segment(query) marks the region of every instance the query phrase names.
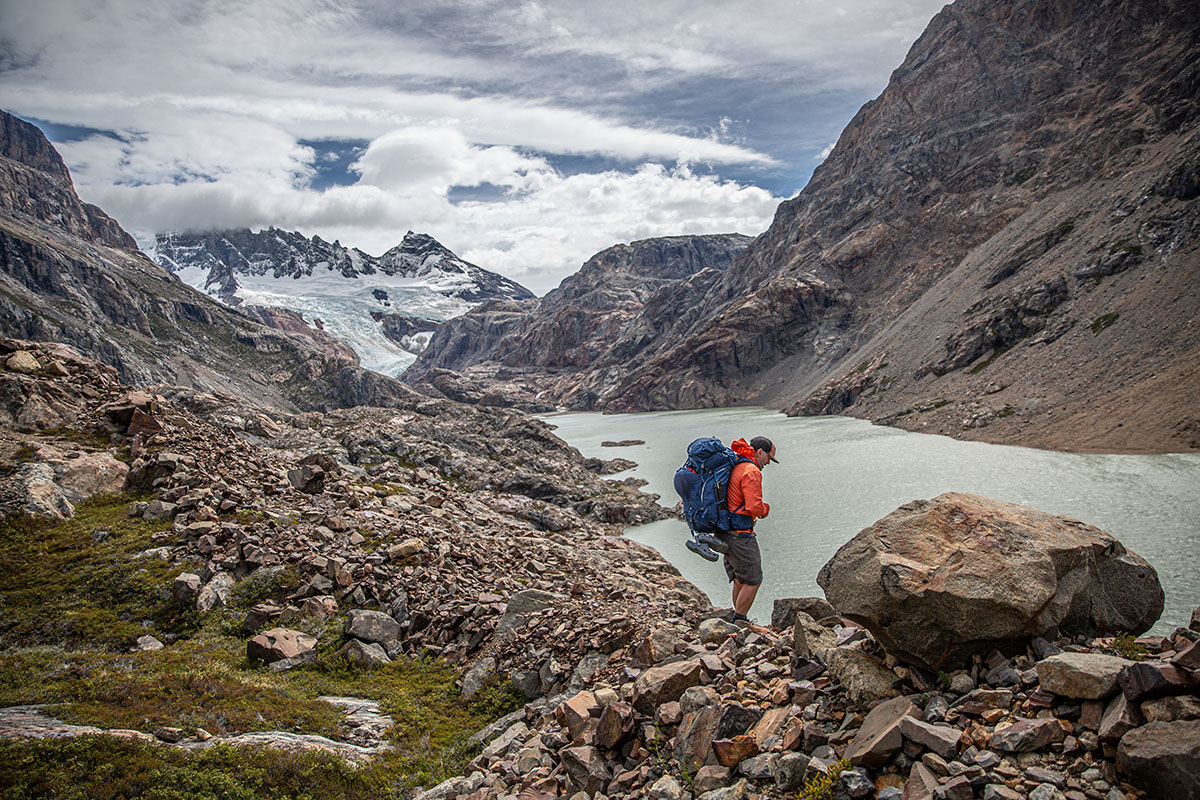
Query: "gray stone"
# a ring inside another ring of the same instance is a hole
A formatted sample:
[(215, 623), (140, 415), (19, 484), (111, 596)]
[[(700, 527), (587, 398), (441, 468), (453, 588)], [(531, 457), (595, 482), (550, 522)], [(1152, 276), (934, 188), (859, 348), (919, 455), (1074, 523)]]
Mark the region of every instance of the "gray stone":
[(951, 778), (936, 788), (933, 793), (934, 800), (973, 800), (974, 794), (970, 781), (966, 776), (960, 775)]
[(1187, 695), (1167, 697), (1146, 701), (1141, 704), (1141, 712), (1147, 722), (1169, 722), (1200, 719), (1200, 698)]
[(462, 688), (461, 692), (463, 697), (468, 698), (474, 696), (490, 677), (495, 676), (496, 660), (490, 657), (486, 657), (476, 661), (463, 677)]
[(776, 754), (762, 754), (757, 756), (749, 757), (739, 762), (736, 769), (739, 774), (756, 781), (774, 781), (777, 762), (780, 757)]
[(1133, 662), (1126, 659), (1107, 654), (1066, 652), (1041, 660), (1036, 666), (1039, 681), (1042, 689), (1064, 697), (1079, 699), (1106, 699), (1118, 690), (1117, 679), (1121, 670)]
[(560, 753), (561, 764), (573, 787), (590, 795), (595, 795), (604, 789), (610, 777), (606, 762), (597, 748), (590, 746), (564, 748)]
[(193, 602), (201, 590), (202, 582), (200, 576), (193, 573), (184, 572), (178, 575), (174, 580), (172, 586), (172, 596), (178, 602), (188, 603)]
[(749, 794), (749, 785), (747, 780), (743, 778), (732, 786), (716, 789), (705, 793), (696, 798), (696, 800), (745, 800)]
[(463, 777), (453, 777), (442, 782), (430, 789), (415, 795), (414, 800), (447, 800), (461, 794), (468, 794), (466, 790), (470, 783), (468, 779)]
[(136, 640), (135, 651), (155, 651), (162, 650), (164, 646), (161, 641), (150, 635), (143, 635)]
[(385, 646), (394, 643), (400, 635), (400, 626), (392, 617), (384, 612), (359, 609), (351, 609), (348, 613), (344, 631), (345, 635), (368, 642), (378, 643)]
[(710, 686), (693, 686), (686, 689), (679, 698), (679, 702), (682, 713), (691, 713), (701, 708), (718, 703), (720, 699), (719, 693)]
[(949, 703), (944, 696), (939, 694), (930, 697), (925, 706), (923, 713), (923, 720), (930, 723), (936, 723), (944, 721), (949, 708)]
[(702, 794), (726, 786), (731, 779), (732, 773), (728, 768), (718, 765), (707, 765), (702, 767), (696, 772), (693, 782), (693, 788), (696, 794)]
[(835, 648), (827, 653), (829, 674), (843, 685), (851, 700), (860, 707), (869, 707), (880, 700), (898, 695), (897, 690), (891, 685), (898, 680), (898, 676), (884, 665), (879, 659), (856, 650), (845, 648)]
[(867, 775), (862, 770), (852, 769), (843, 771), (839, 776), (838, 781), (843, 791), (851, 798), (864, 798), (872, 796), (874, 792), (874, 785)]
[(153, 521), (171, 519), (178, 513), (178, 506), (175, 504), (156, 499), (149, 503), (143, 513), (143, 519), (147, 521)]
[(361, 669), (367, 669), (391, 663), (391, 659), (387, 655), (384, 649), (378, 643), (361, 641), (357, 639), (350, 639), (336, 654), (345, 658), (348, 662)]
[(1049, 783), (1043, 783), (1033, 789), (1029, 795), (1029, 800), (1066, 800), (1065, 796), (1059, 788)]
[(983, 800), (1025, 800), (1023, 795), (1003, 784), (988, 784), (984, 787)]
[(661, 777), (651, 785), (646, 794), (647, 800), (679, 800), (683, 793), (682, 788), (676, 779), (668, 774)]
[(678, 700), (686, 689), (699, 684), (703, 671), (699, 660), (688, 660), (649, 668), (640, 674), (634, 684), (633, 705), (643, 714), (652, 714), (656, 705), (673, 700)]
[(679, 725), (675, 738), (674, 757), (683, 765), (690, 769), (695, 770), (709, 760), (712, 753), (711, 744), (716, 730), (718, 706), (711, 705), (700, 708), (693, 712), (685, 714)]
[(817, 581), (840, 614), (868, 628), (889, 654), (935, 671), (960, 666), (973, 654), (989, 652), (999, 646), (1023, 647), (1031, 638), (1056, 627), (1064, 633), (1095, 634), (1146, 631), (1157, 619), (1163, 609), (1163, 592), (1154, 568), (1107, 533), (1071, 519), (974, 495), (948, 492), (930, 501), (920, 500), (905, 505), (855, 536), (820, 571)]
[(481, 755), (488, 759), (493, 759), (503, 757), (513, 748), (514, 744), (524, 740), (529, 734), (528, 726), (521, 719), (509, 725), (501, 734), (490, 741), (483, 749)]
[(802, 611), (812, 618), (817, 620), (836, 615), (836, 611), (830, 603), (823, 598), (815, 597), (802, 597), (800, 598), (780, 598), (775, 600), (772, 607), (771, 626), (780, 630), (784, 630), (794, 625), (796, 611)]
[(1024, 773), (1025, 779), (1031, 782), (1039, 784), (1047, 783), (1061, 789), (1065, 788), (1067, 783), (1067, 777), (1062, 773), (1036, 766), (1027, 767)]
[(776, 773), (775, 778), (778, 789), (784, 792), (794, 792), (802, 788), (811, 758), (810, 756), (801, 752), (790, 752), (782, 754), (776, 764)]
[(196, 597), (196, 609), (202, 612), (207, 612), (217, 607), (222, 607), (227, 604), (236, 580), (227, 572), (219, 572), (201, 589)]
[(828, 663), (826, 654), (837, 646), (837, 637), (833, 630), (820, 625), (809, 615), (801, 610), (797, 610), (794, 615), (795, 620), (793, 632), (793, 652), (797, 657), (807, 659), (814, 659), (823, 663)]
[(1129, 702), (1123, 693), (1119, 693), (1113, 698), (1105, 709), (1100, 722), (1099, 733), (1101, 739), (1107, 741), (1117, 741), (1128, 732), (1142, 724), (1142, 720), (1138, 705)]
[(714, 617), (702, 621), (698, 627), (698, 633), (702, 642), (707, 643), (720, 643), (730, 636), (738, 635), (742, 629), (736, 625)]

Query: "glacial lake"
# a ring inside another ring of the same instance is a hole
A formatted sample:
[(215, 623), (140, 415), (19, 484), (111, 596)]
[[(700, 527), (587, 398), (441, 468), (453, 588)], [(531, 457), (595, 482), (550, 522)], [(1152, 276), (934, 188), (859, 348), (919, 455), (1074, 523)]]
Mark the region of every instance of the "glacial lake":
[[(1200, 454), (1132, 455), (1078, 454), (960, 441), (937, 435), (911, 433), (844, 417), (791, 418), (767, 408), (744, 408), (627, 414), (569, 413), (544, 416), (559, 436), (587, 456), (631, 459), (638, 467), (610, 478), (634, 476), (648, 481), (643, 491), (659, 494), (663, 505), (672, 506), (678, 501), (673, 489), (673, 473), (684, 460), (688, 443), (701, 436), (716, 436), (727, 444), (738, 437), (769, 436), (776, 444), (779, 461), (764, 469), (764, 495), (772, 514), (757, 524), (765, 577), (750, 616), (766, 623), (776, 598), (823, 595), (815, 580), (819, 570), (838, 548), (861, 530), (908, 501), (931, 498), (948, 491), (970, 492), (1075, 518), (1107, 531), (1155, 566), (1166, 594), (1165, 611), (1152, 631), (1164, 635), (1187, 623), (1200, 601)], [(685, 522), (672, 519), (627, 529), (628, 537), (655, 548), (719, 606), (730, 605), (729, 588), (721, 564), (708, 562), (684, 548), (689, 535)], [(602, 441), (643, 440), (642, 446), (601, 447)]]

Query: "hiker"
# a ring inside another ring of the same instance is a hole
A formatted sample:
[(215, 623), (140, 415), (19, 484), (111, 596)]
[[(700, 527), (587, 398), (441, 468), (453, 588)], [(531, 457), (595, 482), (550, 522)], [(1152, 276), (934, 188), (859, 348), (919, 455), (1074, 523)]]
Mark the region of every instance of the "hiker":
[(763, 500), (761, 470), (770, 462), (778, 462), (775, 456), (775, 445), (768, 437), (757, 436), (748, 443), (742, 438), (729, 445), (737, 455), (750, 460), (740, 460), (732, 468), (727, 495), (727, 503), (733, 530), (714, 534), (729, 548), (724, 556), (724, 567), (732, 586), (733, 621), (745, 621), (762, 581), (761, 555), (754, 528), (756, 520), (768, 516), (770, 508)]

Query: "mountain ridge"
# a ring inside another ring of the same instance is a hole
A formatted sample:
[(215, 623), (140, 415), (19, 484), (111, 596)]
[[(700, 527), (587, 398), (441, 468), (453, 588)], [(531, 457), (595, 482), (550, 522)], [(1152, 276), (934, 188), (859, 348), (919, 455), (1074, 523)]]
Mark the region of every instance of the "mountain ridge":
[(189, 285), (231, 306), (246, 304), (283, 308), (298, 314), (355, 351), (364, 367), (393, 376), (408, 366), (429, 340), (429, 332), (400, 333), (423, 319), (437, 323), (467, 311), (472, 305), (495, 299), (533, 299), (532, 292), (513, 281), (463, 260), (429, 235), (408, 231), (403, 240), (380, 256), (300, 233), (271, 227), (256, 233), (247, 228), (199, 233), (159, 234), (151, 256)]
[[(1069, 449), (1188, 450), (1200, 448), (1200, 417), (1185, 402), (1200, 389), (1200, 375), (1188, 366), (1200, 352), (1194, 283), (1200, 267), (1197, 197), (1200, 192), (1200, 111), (1192, 90), (1200, 76), (1200, 14), (1192, 4), (1115, 2), (1094, 10), (1068, 0), (997, 4), (959, 0), (935, 16), (879, 97), (863, 106), (802, 192), (781, 204), (770, 227), (708, 286), (660, 310), (685, 309), (687, 316), (642, 349), (653, 355), (606, 374), (584, 367), (568, 381), (563, 375), (527, 377), (528, 390), (566, 408), (627, 412), (759, 403), (797, 414), (844, 413), (907, 428), (968, 438)], [(1114, 405), (1105, 392), (1114, 383), (1127, 399)], [(438, 362), (438, 351), (431, 346), (415, 367)], [(487, 382), (487, 358), (467, 370)], [(490, 364), (506, 364), (497, 350)]]

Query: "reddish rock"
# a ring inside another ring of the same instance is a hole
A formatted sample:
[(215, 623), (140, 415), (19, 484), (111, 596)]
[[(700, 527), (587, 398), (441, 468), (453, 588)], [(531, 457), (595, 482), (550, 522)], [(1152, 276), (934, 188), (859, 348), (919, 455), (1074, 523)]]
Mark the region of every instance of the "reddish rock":
[(844, 757), (857, 766), (880, 767), (901, 749), (903, 742), (903, 736), (901, 732), (901, 723), (905, 718), (918, 716), (918, 709), (908, 697), (898, 697), (880, 703), (869, 712), (858, 732), (845, 750)]
[(951, 760), (957, 755), (962, 732), (956, 727), (926, 723), (913, 717), (907, 716), (900, 720), (899, 730), (904, 737), (935, 753), (943, 759)]
[(606, 749), (612, 749), (616, 747), (629, 736), (633, 729), (634, 715), (632, 705), (618, 701), (605, 706), (599, 718), (595, 739), (597, 746)]
[(716, 739), (711, 742), (712, 749), (719, 763), (724, 766), (733, 769), (744, 759), (752, 757), (758, 754), (759, 750), (753, 736), (746, 734), (726, 739)]
[(1118, 682), (1127, 699), (1132, 703), (1136, 703), (1166, 695), (1190, 693), (1200, 686), (1200, 681), (1186, 671), (1172, 664), (1161, 662), (1134, 662), (1122, 669), (1118, 676)]
[(698, 660), (690, 660), (650, 668), (641, 673), (636, 680), (634, 685), (633, 706), (643, 714), (652, 714), (655, 708), (662, 703), (678, 699), (686, 689), (699, 684), (703, 670)]
[(294, 659), (310, 654), (315, 658), (317, 638), (299, 631), (283, 628), (274, 628), (252, 638), (247, 642), (247, 658), (252, 661), (262, 661), (268, 664), (285, 659)]
[(1056, 742), (1061, 742), (1065, 737), (1065, 731), (1057, 719), (1037, 719), (1017, 718), (1014, 722), (997, 727), (990, 737), (989, 744), (990, 749), (1013, 753), (1037, 750)]
[(1145, 790), (1154, 798), (1170, 798), (1174, 800), (1197, 800), (1200, 796), (1200, 721), (1153, 722), (1130, 731), (1123, 736), (1117, 749), (1117, 767), (1119, 772), (1136, 786)]
[(684, 715), (675, 737), (674, 757), (682, 764), (693, 770), (698, 768), (708, 760), (712, 752), (711, 744), (717, 727), (718, 708), (714, 706), (706, 706)]

